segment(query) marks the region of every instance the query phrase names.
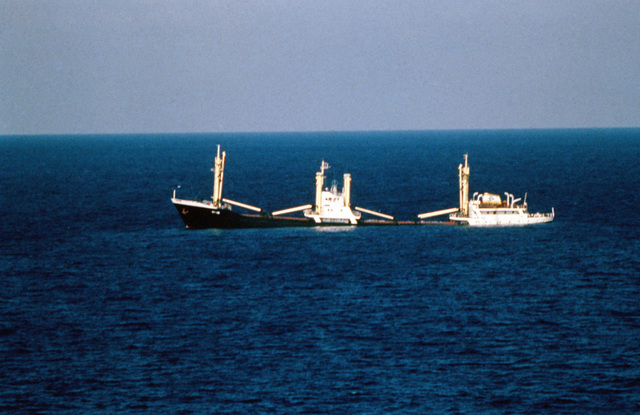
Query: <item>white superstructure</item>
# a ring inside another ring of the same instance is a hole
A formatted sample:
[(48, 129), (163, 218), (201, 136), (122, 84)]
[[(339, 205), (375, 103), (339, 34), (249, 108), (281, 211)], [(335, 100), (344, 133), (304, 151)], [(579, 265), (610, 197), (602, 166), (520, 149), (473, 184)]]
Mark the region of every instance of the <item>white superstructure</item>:
[(313, 219), (317, 224), (324, 223), (349, 224), (356, 225), (361, 217), (361, 214), (352, 210), (350, 206), (350, 190), (351, 176), (347, 172), (343, 177), (343, 188), (341, 193), (338, 192), (337, 184), (334, 180), (330, 189), (323, 189), (324, 181), (324, 171), (330, 167), (326, 162), (322, 161), (320, 172), (316, 172), (316, 193), (315, 204), (312, 208), (304, 210), (304, 216)]
[(504, 202), (499, 195), (488, 193), (474, 193), (473, 198), (468, 201), (468, 193), (470, 169), (468, 165), (468, 155), (465, 155), (464, 167), (461, 163), (458, 168), (459, 174), (460, 207), (459, 212), (450, 215), (450, 220), (473, 226), (504, 226), (525, 225), (545, 223), (553, 221), (555, 214), (553, 207), (551, 213), (529, 213), (525, 194), (525, 199), (520, 205), (521, 199), (515, 199), (512, 194), (506, 193)]

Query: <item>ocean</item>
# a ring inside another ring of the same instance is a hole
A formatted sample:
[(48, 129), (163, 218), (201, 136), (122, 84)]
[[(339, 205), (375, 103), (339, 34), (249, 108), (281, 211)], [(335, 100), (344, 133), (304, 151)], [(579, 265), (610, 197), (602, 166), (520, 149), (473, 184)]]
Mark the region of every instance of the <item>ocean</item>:
[[(0, 137), (0, 352), (0, 411), (7, 413), (232, 413), (404, 414), (447, 413), (491, 414), (640, 413), (640, 129), (542, 130), (120, 135)], [(352, 204), (411, 221), (417, 214), (458, 206), (457, 165), (469, 154), (470, 192), (510, 193), (527, 199), (531, 211), (556, 212), (554, 223), (527, 227), (477, 228), (444, 225), (391, 227), (187, 230), (170, 201), (174, 188), (179, 197), (205, 199), (211, 195), (213, 161), (218, 143), (227, 154), (223, 196), (272, 211), (314, 202), (314, 176), (323, 159), (330, 164), (326, 184), (352, 173)]]

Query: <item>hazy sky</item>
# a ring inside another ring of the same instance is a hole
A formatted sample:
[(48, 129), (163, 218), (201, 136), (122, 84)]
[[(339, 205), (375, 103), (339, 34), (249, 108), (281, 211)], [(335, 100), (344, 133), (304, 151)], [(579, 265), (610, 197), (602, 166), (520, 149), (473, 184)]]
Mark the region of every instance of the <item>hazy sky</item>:
[(404, 1), (350, 0), (168, 1), (3, 0), (0, 4), (0, 134), (373, 130), (592, 127), (640, 126), (640, 0)]

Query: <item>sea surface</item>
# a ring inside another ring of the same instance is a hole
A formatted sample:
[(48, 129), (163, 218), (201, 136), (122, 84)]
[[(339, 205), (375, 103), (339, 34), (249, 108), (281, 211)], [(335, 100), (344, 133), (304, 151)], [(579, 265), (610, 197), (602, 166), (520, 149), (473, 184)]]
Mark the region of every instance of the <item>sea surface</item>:
[[(0, 413), (47, 413), (420, 414), (433, 413), (640, 414), (640, 129), (598, 129), (584, 130), (447, 131), (350, 133), (220, 134), (0, 137)], [(187, 230), (169, 199), (175, 189), (179, 198), (207, 199), (211, 194), (213, 161), (218, 143), (227, 154), (223, 197), (274, 211), (314, 201), (314, 177), (323, 159), (330, 164), (326, 184), (352, 173), (352, 204), (410, 220), (421, 213), (458, 206), (457, 166), (469, 154), (471, 193), (484, 191), (526, 197), (531, 211), (557, 212), (554, 223), (529, 227), (477, 228), (444, 225), (349, 228), (240, 230)]]

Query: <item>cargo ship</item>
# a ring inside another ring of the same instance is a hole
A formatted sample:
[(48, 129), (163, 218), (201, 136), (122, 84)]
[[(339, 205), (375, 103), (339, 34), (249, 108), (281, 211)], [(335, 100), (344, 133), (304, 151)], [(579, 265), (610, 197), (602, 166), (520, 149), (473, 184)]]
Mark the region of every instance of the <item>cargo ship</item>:
[[(188, 229), (222, 228), (220, 229), (249, 228), (299, 227), (330, 226), (387, 225), (395, 225), (399, 224), (393, 216), (360, 207), (351, 208), (350, 192), (351, 178), (349, 173), (344, 174), (342, 192), (338, 191), (337, 182), (333, 182), (331, 188), (324, 188), (325, 172), (330, 166), (323, 160), (320, 167), (320, 171), (316, 173), (316, 192), (315, 203), (294, 207), (272, 212), (266, 212), (261, 208), (222, 197), (226, 152), (221, 153), (219, 144), (213, 170), (214, 176), (212, 198), (202, 201), (181, 199), (176, 197), (176, 189), (171, 200)], [(362, 219), (362, 213), (374, 216), (380, 219)], [(233, 210), (234, 206), (252, 213), (240, 213)], [(302, 217), (290, 216), (297, 212), (302, 212)]]
[[(304, 227), (327, 226), (402, 225), (442, 225), (461, 224), (473, 226), (505, 226), (538, 224), (552, 222), (555, 216), (554, 208), (550, 213), (529, 213), (526, 200), (526, 193), (522, 203), (521, 198), (515, 199), (512, 194), (506, 193), (504, 202), (499, 195), (488, 193), (475, 193), (469, 201), (469, 183), (470, 169), (468, 165), (468, 155), (464, 154), (464, 165), (460, 164), (458, 168), (459, 180), (459, 207), (451, 208), (419, 214), (412, 220), (398, 221), (394, 216), (359, 207), (351, 208), (351, 174), (344, 173), (342, 192), (338, 191), (337, 182), (333, 182), (330, 188), (324, 188), (325, 172), (331, 166), (323, 160), (315, 178), (315, 200), (313, 204), (307, 204), (271, 212), (266, 212), (261, 208), (222, 197), (226, 152), (221, 152), (218, 144), (214, 167), (213, 193), (210, 199), (200, 201), (177, 198), (175, 189), (171, 201), (177, 210), (187, 228), (196, 229), (219, 228), (223, 229), (244, 228)], [(449, 215), (449, 221), (432, 221), (431, 218)], [(362, 213), (376, 217), (376, 219), (362, 219)], [(251, 213), (233, 211), (234, 207)], [(301, 217), (291, 215), (302, 211)]]
[(469, 201), (469, 184), (470, 168), (468, 164), (468, 155), (464, 154), (464, 165), (460, 164), (458, 168), (459, 182), (459, 198), (460, 206), (457, 212), (451, 213), (449, 218), (452, 222), (474, 226), (508, 226), (529, 225), (553, 222), (555, 215), (554, 207), (549, 213), (529, 213), (525, 194), (523, 202), (521, 198), (514, 199), (514, 195), (506, 192), (504, 201), (497, 194), (475, 192)]

